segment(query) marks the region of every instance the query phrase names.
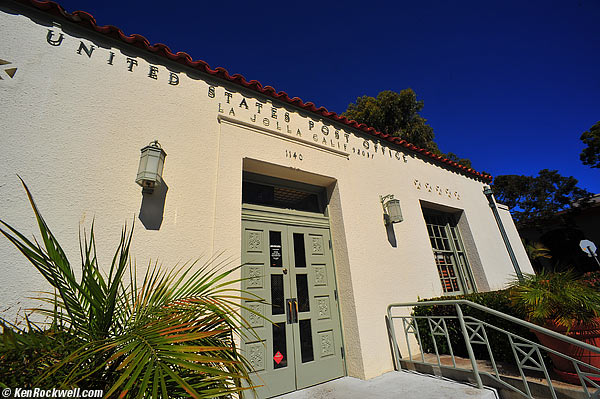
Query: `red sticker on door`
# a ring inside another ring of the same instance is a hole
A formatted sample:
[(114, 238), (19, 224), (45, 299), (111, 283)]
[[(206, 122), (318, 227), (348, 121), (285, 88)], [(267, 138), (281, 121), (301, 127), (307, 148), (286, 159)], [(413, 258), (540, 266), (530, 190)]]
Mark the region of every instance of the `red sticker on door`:
[(278, 351), (274, 356), (273, 358), (276, 363), (279, 364), (283, 359), (283, 355)]

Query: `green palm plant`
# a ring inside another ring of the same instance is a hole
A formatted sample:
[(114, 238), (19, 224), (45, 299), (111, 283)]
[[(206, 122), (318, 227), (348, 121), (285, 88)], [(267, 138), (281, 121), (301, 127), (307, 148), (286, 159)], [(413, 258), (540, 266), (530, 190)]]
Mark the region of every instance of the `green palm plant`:
[(89, 235), (80, 233), (81, 275), (78, 279), (65, 253), (43, 219), (28, 188), (22, 180), (38, 224), (41, 240), (30, 240), (1, 219), (0, 232), (10, 240), (45, 278), (55, 290), (41, 298), (44, 305), (36, 311), (51, 317), (51, 328), (66, 333), (77, 344), (74, 352), (49, 368), (39, 379), (40, 383), (57, 373), (64, 377), (63, 386), (103, 389), (106, 397), (141, 397), (166, 398), (176, 396), (188, 396), (200, 398), (225, 396), (248, 388), (248, 364), (239, 353), (233, 335), (250, 326), (239, 315), (239, 303), (244, 299), (235, 285), (240, 281), (231, 278), (235, 268), (229, 268), (230, 262), (219, 255), (200, 265), (195, 261), (172, 269), (165, 269), (157, 263), (149, 266), (143, 276), (139, 276), (129, 254), (133, 229), (124, 228), (107, 275), (99, 267), (96, 255), (93, 222)]
[(551, 250), (545, 246), (541, 242), (533, 241), (529, 241), (522, 238), (522, 242), (525, 248), (527, 254), (530, 260), (536, 260), (541, 258), (552, 259)]
[[(39, 375), (46, 372), (49, 368), (59, 363), (82, 344), (72, 336), (63, 331), (59, 331), (54, 328), (46, 328), (31, 321), (25, 316), (26, 326), (21, 326), (4, 321), (0, 321), (3, 328), (0, 341), (0, 388), (16, 387), (35, 388), (34, 382)], [(65, 374), (68, 370), (64, 367), (43, 382), (46, 387), (58, 387), (65, 378)]]
[(568, 331), (578, 324), (596, 324), (596, 319), (600, 314), (600, 293), (584, 281), (578, 278), (573, 271), (551, 273), (544, 271), (534, 275), (525, 275), (522, 281), (514, 281), (510, 286), (510, 297), (513, 304), (519, 311), (526, 315), (527, 319), (534, 323), (544, 325), (550, 322), (562, 327), (566, 327)]

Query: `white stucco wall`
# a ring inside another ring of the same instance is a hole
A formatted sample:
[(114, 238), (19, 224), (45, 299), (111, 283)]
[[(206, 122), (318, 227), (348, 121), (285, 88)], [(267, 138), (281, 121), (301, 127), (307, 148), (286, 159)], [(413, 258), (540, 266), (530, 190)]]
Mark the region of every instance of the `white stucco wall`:
[[(338, 220), (332, 230), (336, 268), (348, 267), (338, 274), (338, 287), (348, 287), (348, 292), (340, 292), (345, 341), (355, 343), (346, 347), (349, 374), (368, 379), (392, 369), (384, 320), (386, 305), (443, 294), (424, 222), (420, 200), (464, 212), (490, 288), (501, 288), (514, 271), (482, 189), (485, 183), (439, 166), (401, 149), (380, 143), (359, 133), (227, 83), (211, 79), (192, 70), (143, 53), (125, 45), (63, 24), (62, 28), (16, 13), (0, 13), (0, 26), (4, 36), (0, 46), (0, 57), (19, 67), (14, 78), (0, 80), (2, 132), (0, 136), (0, 218), (24, 232), (36, 232), (33, 216), (16, 174), (26, 180), (46, 220), (77, 266), (78, 258), (77, 232), (80, 225), (88, 227), (94, 217), (99, 260), (108, 266), (124, 223), (136, 222), (132, 251), (139, 266), (159, 258), (167, 266), (222, 250), (239, 260), (241, 244), (241, 184), (244, 159), (273, 165), (278, 176), (318, 184), (334, 182), (337, 206), (330, 208), (332, 220)], [(163, 221), (159, 230), (146, 230), (137, 218), (142, 200), (141, 188), (135, 184), (140, 148), (157, 138), (167, 153), (163, 177), (168, 187)], [(6, 239), (0, 240), (1, 302), (4, 317), (14, 317), (16, 310), (32, 303), (22, 299), (43, 288), (47, 285)], [(394, 226), (397, 247), (390, 245), (382, 217), (379, 195), (394, 194), (401, 202), (405, 221)], [(508, 212), (500, 212), (524, 272), (532, 271)], [(64, 33), (62, 44), (52, 47), (45, 38), (50, 28), (54, 39)], [(90, 57), (83, 51), (78, 55), (79, 43), (96, 46)], [(171, 70), (179, 76), (179, 85), (168, 84)], [(156, 80), (149, 76), (150, 64), (158, 68)], [(314, 145), (333, 146), (347, 156)], [(138, 62), (129, 72), (127, 56)]]
[[(525, 249), (523, 245), (514, 222), (510, 214), (509, 209), (506, 205), (501, 204), (497, 204), (498, 211), (509, 240), (517, 261), (519, 267), (523, 273), (533, 273), (533, 270)], [(516, 272), (513, 272), (513, 278), (516, 278)]]

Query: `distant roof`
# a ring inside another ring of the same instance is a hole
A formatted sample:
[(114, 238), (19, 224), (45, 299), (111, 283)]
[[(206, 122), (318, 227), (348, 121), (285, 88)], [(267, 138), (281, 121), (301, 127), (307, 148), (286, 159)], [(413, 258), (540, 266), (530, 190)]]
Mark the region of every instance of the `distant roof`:
[(576, 201), (574, 201), (571, 205), (574, 207), (578, 207), (582, 205), (589, 207), (593, 207), (600, 206), (600, 194), (596, 194), (589, 197), (580, 199)]
[(151, 45), (145, 37), (138, 34), (126, 35), (118, 28), (112, 25), (98, 26), (93, 16), (83, 11), (66, 12), (60, 5), (52, 1), (26, 0), (14, 0), (19, 3), (31, 6), (54, 16), (64, 19), (81, 27), (124, 42), (153, 54), (195, 69), (203, 73), (223, 79), (266, 96), (279, 100), (318, 115), (361, 131), (367, 134), (400, 146), (431, 159), (439, 163), (444, 164), (462, 173), (490, 183), (493, 177), (466, 167), (444, 157), (439, 156), (426, 149), (418, 147), (400, 138), (378, 131), (374, 128), (339, 115), (322, 107), (317, 108), (313, 102), (304, 102), (298, 97), (291, 98), (283, 91), (277, 92), (272, 86), (263, 86), (260, 82), (253, 80), (248, 81), (240, 74), (230, 75), (227, 70), (221, 67), (212, 70), (207, 63), (201, 60), (194, 61), (191, 56), (184, 52), (173, 53), (166, 45), (159, 43)]

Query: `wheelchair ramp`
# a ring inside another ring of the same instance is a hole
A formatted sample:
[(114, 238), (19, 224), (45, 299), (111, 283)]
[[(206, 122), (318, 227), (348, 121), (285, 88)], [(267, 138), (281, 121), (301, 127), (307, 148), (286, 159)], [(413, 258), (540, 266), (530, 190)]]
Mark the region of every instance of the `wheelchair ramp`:
[(493, 388), (478, 389), (472, 386), (441, 378), (409, 371), (393, 371), (367, 381), (351, 377), (345, 377), (277, 397), (281, 399), (389, 399), (397, 398), (408, 399), (441, 399), (445, 398), (452, 399), (460, 398), (475, 399), (498, 399), (496, 392)]

